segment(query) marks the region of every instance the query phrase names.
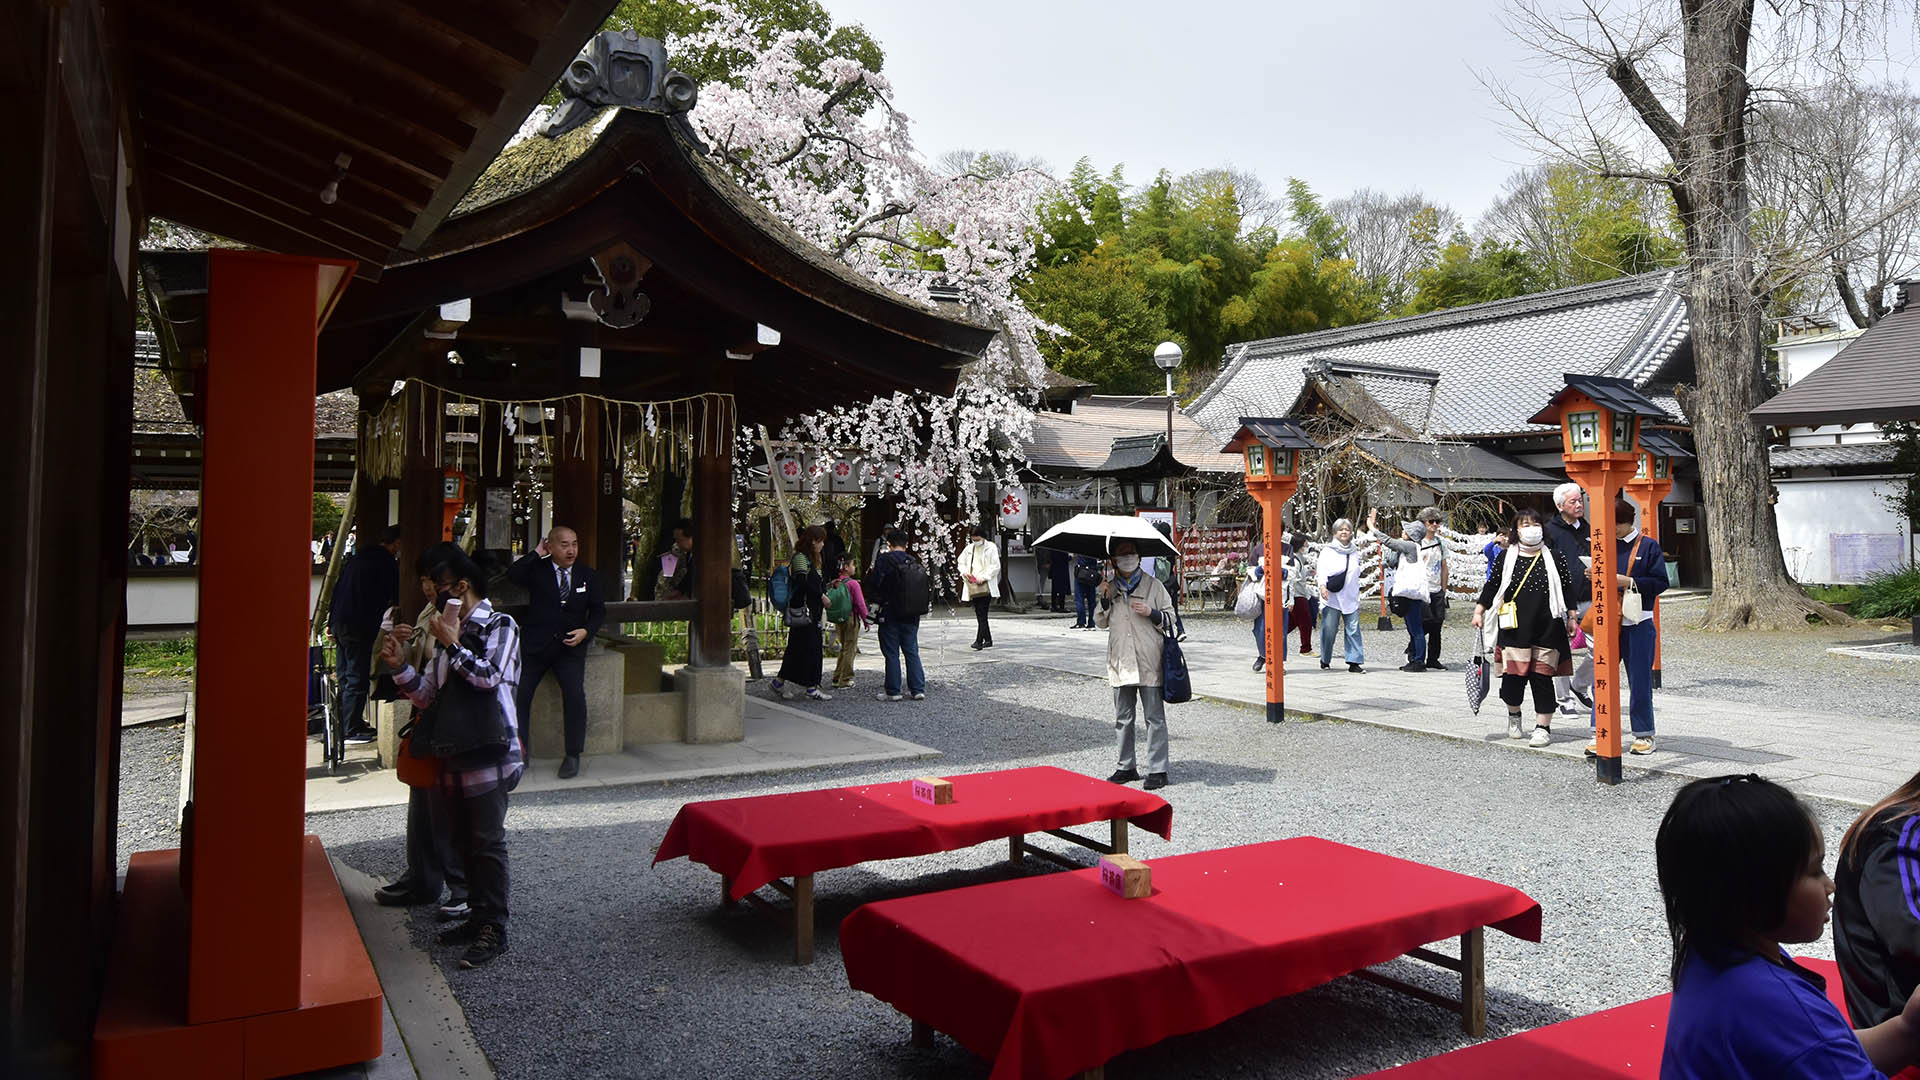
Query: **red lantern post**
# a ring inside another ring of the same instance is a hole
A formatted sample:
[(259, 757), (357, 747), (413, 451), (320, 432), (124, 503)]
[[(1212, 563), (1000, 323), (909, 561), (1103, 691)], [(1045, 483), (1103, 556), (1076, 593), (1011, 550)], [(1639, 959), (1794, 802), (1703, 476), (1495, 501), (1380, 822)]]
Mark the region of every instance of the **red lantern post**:
[(1563, 459), (1568, 475), (1586, 491), (1593, 525), (1590, 538), (1595, 684), (1596, 780), (1615, 785), (1622, 780), (1618, 670), (1620, 655), (1619, 618), (1622, 605), (1614, 582), (1618, 571), (1612, 527), (1612, 506), (1640, 466), (1639, 426), (1642, 418), (1668, 419), (1663, 411), (1621, 378), (1565, 375), (1566, 385), (1531, 422), (1560, 425), (1563, 433)]
[(1271, 556), (1265, 591), (1266, 718), (1271, 724), (1284, 721), (1284, 666), (1279, 659), (1284, 651), (1286, 598), (1280, 584), (1278, 551), (1282, 529), (1282, 508), (1297, 488), (1296, 452), (1316, 446), (1293, 421), (1282, 418), (1241, 417), (1240, 428), (1222, 451), (1242, 454), (1247, 491), (1262, 505), (1263, 550)]

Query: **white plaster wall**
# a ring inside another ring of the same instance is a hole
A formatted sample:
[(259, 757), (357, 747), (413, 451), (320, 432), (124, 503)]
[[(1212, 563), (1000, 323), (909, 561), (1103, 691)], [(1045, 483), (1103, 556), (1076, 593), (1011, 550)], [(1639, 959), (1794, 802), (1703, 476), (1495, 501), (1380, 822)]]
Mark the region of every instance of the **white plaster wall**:
[(1891, 490), (1894, 481), (1878, 477), (1786, 479), (1774, 481), (1780, 494), (1776, 512), (1783, 554), (1789, 572), (1799, 581), (1807, 583), (1840, 583), (1831, 565), (1831, 535), (1857, 533), (1907, 535), (1907, 527), (1879, 496)]
[[(175, 626), (191, 626), (197, 622), (198, 581), (196, 577), (149, 577), (133, 576), (127, 586), (127, 617), (129, 630)], [(322, 577), (315, 574), (310, 580), (309, 617), (318, 598)]]

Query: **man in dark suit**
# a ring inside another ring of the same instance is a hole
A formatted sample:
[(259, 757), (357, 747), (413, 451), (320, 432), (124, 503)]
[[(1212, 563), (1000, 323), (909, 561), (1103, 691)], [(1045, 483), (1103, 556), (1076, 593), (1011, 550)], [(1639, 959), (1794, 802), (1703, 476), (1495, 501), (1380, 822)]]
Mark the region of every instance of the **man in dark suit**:
[[(590, 640), (605, 620), (605, 601), (598, 578), (588, 566), (578, 564), (579, 544), (576, 533), (566, 526), (555, 526), (534, 552), (513, 563), (508, 572), (508, 579), (527, 590), (530, 601), (521, 634), (521, 678), (516, 691), (516, 712), (522, 748), (530, 748), (530, 711), (535, 689), (549, 670), (557, 678), (563, 698), (565, 755), (557, 775), (563, 779), (577, 776), (586, 733), (586, 700), (584, 686), (584, 661)], [(532, 749), (523, 750), (530, 761)]]
[(397, 603), (398, 565), (395, 558), (400, 544), (400, 527), (391, 525), (378, 538), (378, 543), (363, 544), (343, 566), (332, 595), (328, 623), (336, 648), (336, 671), (340, 701), (340, 716), (348, 743), (372, 742), (376, 733), (364, 722), (363, 714), (369, 691), (370, 667), (383, 616)]

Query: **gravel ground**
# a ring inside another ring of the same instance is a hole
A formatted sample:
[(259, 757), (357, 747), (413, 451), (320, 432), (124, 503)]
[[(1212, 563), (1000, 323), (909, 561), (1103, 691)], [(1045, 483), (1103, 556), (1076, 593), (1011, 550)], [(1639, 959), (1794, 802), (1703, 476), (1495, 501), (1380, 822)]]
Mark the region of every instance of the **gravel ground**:
[[(647, 860), (683, 801), (905, 777), (916, 769), (882, 764), (740, 779), (516, 798), (509, 820), (514, 875), (512, 952), (484, 970), (457, 971), (451, 950), (434, 948), (479, 1040), (504, 1077), (761, 1077), (775, 1070), (798, 1076), (985, 1077), (986, 1064), (942, 1037), (931, 1051), (910, 1048), (907, 1022), (888, 1006), (847, 988), (834, 928), (857, 905), (885, 897), (1003, 879), (1012, 873), (1000, 845), (826, 872), (818, 878), (818, 960), (809, 968), (792, 967), (788, 940), (745, 907), (716, 911), (717, 875), (684, 859), (650, 868)], [(1543, 904), (1546, 940), (1539, 945), (1488, 935), (1489, 1035), (1501, 1035), (1662, 992), (1668, 947), (1654, 882), (1651, 836), (1679, 780), (1637, 775), (1609, 790), (1563, 759), (1501, 753), (1468, 742), (1340, 723), (1266, 724), (1254, 710), (1198, 701), (1172, 708), (1174, 841), (1136, 833), (1135, 852), (1146, 858), (1309, 833), (1509, 883)], [(1452, 1014), (1349, 978), (1251, 1011), (1221, 1026), (1118, 1057), (1109, 1076), (1342, 1078), (1441, 1052), (1467, 1042)], [(1111, 769), (1110, 694), (1098, 681), (1006, 665), (930, 670), (931, 696), (924, 704), (882, 704), (857, 691), (815, 708), (845, 722), (942, 748), (942, 773), (1047, 763), (1101, 776)], [(129, 730), (123, 770), (123, 847), (170, 845), (171, 801), (159, 798), (177, 767), (178, 734)], [(331, 814), (309, 820), (336, 857), (379, 877), (403, 867), (400, 810)], [(1213, 617), (1191, 619), (1189, 648), (1251, 646), (1245, 623)], [(1814, 803), (1832, 851), (1855, 811), (1845, 805)], [(1740, 661), (1707, 658), (1705, 643), (1668, 654), (1748, 677)], [(1446, 973), (1401, 961), (1395, 975), (1447, 989)], [(1713, 641), (1757, 654), (1750, 635)], [(416, 917), (416, 943), (431, 949), (427, 919)], [(1811, 637), (1791, 643), (1818, 670)], [(1806, 951), (1831, 955), (1824, 940)]]
[(179, 847), (178, 817), (181, 761), (185, 726), (176, 724), (124, 728), (122, 732), (117, 872), (124, 873), (132, 852)]

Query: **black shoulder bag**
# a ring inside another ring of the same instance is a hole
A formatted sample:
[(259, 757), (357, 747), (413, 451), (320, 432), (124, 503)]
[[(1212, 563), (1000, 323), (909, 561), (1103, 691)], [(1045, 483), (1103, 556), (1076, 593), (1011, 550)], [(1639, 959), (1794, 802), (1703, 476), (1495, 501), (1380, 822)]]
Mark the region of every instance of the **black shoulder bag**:
[[(439, 687), (433, 706), (422, 711), (413, 734), (413, 746), (427, 755), (442, 758), (451, 769), (458, 770), (481, 767), (499, 761), (507, 752), (509, 741), (507, 724), (511, 723), (494, 690), (475, 687), (450, 666), (445, 683)], [(463, 624), (460, 643), (482, 659), (486, 656), (487, 639), (470, 624)]]

